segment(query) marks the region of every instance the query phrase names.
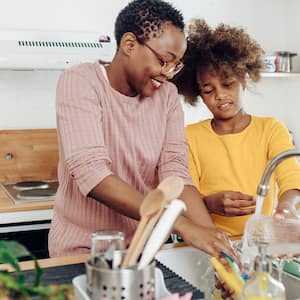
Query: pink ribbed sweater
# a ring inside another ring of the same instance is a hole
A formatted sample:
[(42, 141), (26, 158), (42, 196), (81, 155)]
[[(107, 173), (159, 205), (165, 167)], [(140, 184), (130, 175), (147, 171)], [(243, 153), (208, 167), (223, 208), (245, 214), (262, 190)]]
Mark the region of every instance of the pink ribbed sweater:
[(59, 162), (58, 171), (59, 187), (54, 207), (54, 214), (49, 235), (49, 251), (51, 256), (69, 255), (88, 252), (90, 247), (91, 241), (90, 237), (92, 232), (99, 229), (115, 229), (123, 231), (128, 239), (132, 237), (137, 225), (136, 221), (120, 214), (86, 195), (108, 175), (115, 174), (144, 194), (155, 187), (164, 178), (170, 175), (180, 176), (186, 184), (192, 184), (189, 174), (187, 164), (186, 146), (184, 134), (183, 115), (175, 86), (170, 83), (164, 83), (154, 94), (151, 98), (128, 97), (112, 89), (107, 79), (104, 67), (97, 63), (92, 64), (86, 63), (69, 69), (62, 74), (58, 83), (56, 104), (59, 145)]

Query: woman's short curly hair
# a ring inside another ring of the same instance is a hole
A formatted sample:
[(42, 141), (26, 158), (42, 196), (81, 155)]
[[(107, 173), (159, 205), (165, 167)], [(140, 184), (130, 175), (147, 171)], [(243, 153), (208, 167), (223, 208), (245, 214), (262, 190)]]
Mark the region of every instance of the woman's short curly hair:
[(197, 77), (207, 71), (211, 71), (223, 78), (230, 76), (234, 76), (246, 86), (246, 79), (248, 78), (256, 83), (260, 78), (260, 73), (263, 67), (263, 56), (264, 52), (260, 45), (248, 35), (244, 29), (239, 27), (233, 27), (223, 24), (218, 25), (215, 29), (210, 28), (204, 20), (200, 19), (195, 19), (188, 25), (187, 32), (188, 46), (187, 51), (184, 57), (184, 61), (185, 67), (173, 81), (177, 86), (180, 93), (184, 95), (186, 101), (193, 105), (197, 102), (197, 97), (200, 93), (198, 86)]
[(120, 11), (115, 23), (115, 37), (118, 48), (122, 37), (126, 32), (130, 32), (134, 33), (140, 43), (144, 43), (151, 38), (159, 36), (162, 32), (162, 24), (168, 22), (183, 31), (184, 29), (184, 24), (183, 17), (180, 11), (174, 8), (170, 3), (160, 0), (135, 0), (130, 2), (127, 6)]

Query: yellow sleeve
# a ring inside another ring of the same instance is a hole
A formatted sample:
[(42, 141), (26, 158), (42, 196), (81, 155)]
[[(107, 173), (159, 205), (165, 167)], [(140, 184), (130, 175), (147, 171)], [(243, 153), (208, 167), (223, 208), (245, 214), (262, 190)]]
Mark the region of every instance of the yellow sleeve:
[[(292, 157), (281, 162), (277, 167), (275, 171), (275, 179), (279, 189), (278, 200), (284, 192), (291, 189), (300, 189), (300, 167), (295, 157)], [(282, 123), (276, 120), (271, 127), (269, 144), (268, 159), (270, 160), (280, 153), (287, 150), (294, 148), (291, 137), (286, 126)]]
[(186, 130), (186, 137), (188, 148), (188, 155), (189, 171), (194, 184), (198, 190), (199, 192), (200, 190), (200, 176), (201, 172), (199, 163), (198, 165), (197, 162), (197, 158), (196, 160), (197, 155), (196, 144), (192, 132), (192, 128), (187, 127)]
[(188, 154), (189, 168), (190, 174), (192, 178), (194, 184), (198, 190), (199, 192), (200, 190), (200, 177), (198, 168), (200, 168), (200, 165), (197, 169), (197, 167), (194, 156), (189, 144), (188, 145)]

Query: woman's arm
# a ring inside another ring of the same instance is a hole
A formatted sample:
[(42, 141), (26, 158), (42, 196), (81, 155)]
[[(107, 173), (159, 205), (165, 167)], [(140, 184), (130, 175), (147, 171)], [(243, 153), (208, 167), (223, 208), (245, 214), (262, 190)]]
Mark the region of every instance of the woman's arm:
[(103, 179), (96, 187), (92, 189), (88, 195), (101, 202), (120, 213), (129, 217), (139, 220), (140, 218), (139, 208), (144, 196), (136, 190), (131, 186), (116, 176), (110, 175)]
[(179, 218), (175, 224), (174, 231), (182, 237), (186, 243), (191, 245), (213, 256), (218, 257), (221, 251), (225, 252), (234, 257), (227, 235), (216, 228), (203, 202), (201, 195), (195, 187), (190, 185), (186, 185), (182, 194), (179, 198), (185, 201), (187, 206), (187, 210), (185, 214)]

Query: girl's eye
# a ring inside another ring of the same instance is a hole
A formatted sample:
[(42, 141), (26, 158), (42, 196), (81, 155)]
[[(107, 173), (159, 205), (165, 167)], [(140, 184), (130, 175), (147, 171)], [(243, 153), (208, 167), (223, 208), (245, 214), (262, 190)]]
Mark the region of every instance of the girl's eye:
[(233, 82), (227, 82), (229, 83), (224, 83), (225, 88), (226, 87), (228, 87), (232, 86)]
[(203, 90), (202, 93), (205, 94), (209, 94), (213, 91), (211, 90)]

